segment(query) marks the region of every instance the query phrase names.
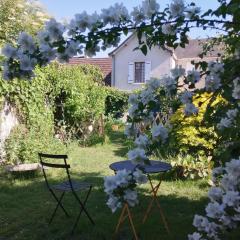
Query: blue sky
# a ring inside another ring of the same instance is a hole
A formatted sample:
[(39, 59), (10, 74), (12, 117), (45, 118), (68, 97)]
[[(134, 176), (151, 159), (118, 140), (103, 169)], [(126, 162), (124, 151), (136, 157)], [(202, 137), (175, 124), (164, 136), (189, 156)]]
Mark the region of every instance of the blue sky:
[[(141, 4), (142, 0), (119, 0), (121, 1), (113, 0), (39, 0), (49, 13), (58, 20), (69, 20), (74, 17), (75, 14), (81, 12), (85, 10), (89, 13), (93, 13), (95, 11), (100, 12), (102, 8), (107, 8), (117, 2), (122, 2), (130, 11), (133, 7)], [(199, 6), (200, 6), (203, 11), (209, 9), (215, 9), (218, 5), (218, 0), (196, 0), (192, 2), (194, 2)], [(191, 31), (190, 37), (195, 38), (201, 38), (215, 35), (215, 32), (205, 31), (199, 29)], [(170, 0), (158, 0), (159, 4), (162, 9), (172, 1)], [(99, 54), (98, 56), (106, 56), (108, 52), (104, 52)], [(185, 2), (190, 2), (189, 0)]]

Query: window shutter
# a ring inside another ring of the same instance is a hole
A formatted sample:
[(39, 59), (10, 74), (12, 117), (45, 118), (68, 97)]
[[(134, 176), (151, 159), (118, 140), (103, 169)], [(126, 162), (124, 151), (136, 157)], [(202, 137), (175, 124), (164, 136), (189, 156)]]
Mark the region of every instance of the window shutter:
[(149, 81), (150, 80), (151, 68), (151, 61), (146, 61), (145, 64), (145, 82)]
[(129, 62), (128, 65), (128, 83), (130, 83), (130, 84), (134, 82), (134, 62)]

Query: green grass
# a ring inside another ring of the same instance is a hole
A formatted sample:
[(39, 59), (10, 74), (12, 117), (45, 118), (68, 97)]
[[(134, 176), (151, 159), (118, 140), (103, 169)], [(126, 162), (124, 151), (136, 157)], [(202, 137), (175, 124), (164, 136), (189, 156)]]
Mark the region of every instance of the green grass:
[[(41, 174), (33, 178), (15, 178), (6, 176), (4, 173), (0, 173), (0, 240), (17, 239), (29, 239), (33, 240), (38, 239), (50, 240), (55, 239), (79, 239), (83, 240), (88, 239), (98, 240), (105, 239), (112, 239), (114, 231), (120, 212), (119, 210), (113, 215), (106, 205), (106, 197), (103, 187), (103, 176), (110, 175), (114, 174), (108, 167), (111, 162), (125, 159), (127, 150), (127, 146), (123, 144), (125, 141), (121, 133), (115, 133), (107, 144), (83, 148), (76, 145), (71, 146), (69, 152), (72, 176), (76, 179), (91, 181), (95, 186), (89, 199), (87, 206), (89, 211), (96, 223), (95, 227), (91, 225), (84, 214), (80, 220), (74, 236), (70, 237), (70, 232), (78, 212), (78, 205), (69, 193), (64, 200), (64, 204), (69, 211), (72, 217), (67, 219), (60, 209), (50, 227), (48, 221), (55, 204), (54, 200), (46, 188)], [(160, 239), (164, 240), (169, 239), (187, 239), (187, 234), (193, 232), (192, 221), (195, 213), (202, 214), (207, 201), (206, 194), (208, 187), (204, 180), (194, 181), (178, 181), (164, 180), (159, 191), (160, 195), (159, 200), (166, 216), (170, 227), (171, 235), (170, 237), (164, 228), (157, 207), (152, 211), (150, 217), (144, 225), (141, 222), (146, 208), (151, 198), (149, 192), (150, 188), (148, 184), (139, 188), (140, 205), (131, 210), (133, 215), (137, 231), (141, 239), (151, 240)], [(125, 240), (132, 239), (131, 232), (127, 224), (124, 224), (117, 238)], [(53, 181), (62, 180), (62, 173), (55, 174), (48, 170), (52, 177)]]

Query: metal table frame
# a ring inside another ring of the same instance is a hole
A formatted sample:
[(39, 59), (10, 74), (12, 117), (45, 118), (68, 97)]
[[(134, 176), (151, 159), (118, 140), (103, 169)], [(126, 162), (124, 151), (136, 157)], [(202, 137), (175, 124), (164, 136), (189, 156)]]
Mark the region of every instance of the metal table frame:
[[(166, 229), (168, 233), (169, 235), (170, 233), (169, 227), (167, 221), (160, 204), (158, 200), (158, 198), (157, 194), (159, 190), (160, 186), (162, 182), (162, 177), (161, 175), (159, 181), (155, 186), (152, 179), (149, 174), (160, 173), (164, 173), (168, 171), (172, 168), (170, 164), (158, 161), (150, 161), (151, 165), (149, 166), (141, 166), (139, 165), (140, 168), (144, 171), (148, 178), (151, 188), (150, 194), (152, 195), (152, 198), (148, 205), (147, 209), (146, 209), (142, 223), (144, 224), (146, 221), (153, 206), (154, 202), (159, 210), (161, 218)], [(139, 240), (138, 239), (135, 228), (133, 223), (133, 219), (131, 213), (129, 209), (128, 204), (125, 204), (120, 215), (120, 216), (115, 232), (115, 234), (117, 234), (119, 230), (120, 226), (125, 220), (128, 217), (134, 236), (135, 240)], [(138, 166), (133, 164), (128, 160), (125, 161), (122, 161), (113, 163), (108, 167), (115, 172), (124, 169), (132, 171), (136, 168), (138, 167)], [(126, 211), (126, 216), (125, 214)]]

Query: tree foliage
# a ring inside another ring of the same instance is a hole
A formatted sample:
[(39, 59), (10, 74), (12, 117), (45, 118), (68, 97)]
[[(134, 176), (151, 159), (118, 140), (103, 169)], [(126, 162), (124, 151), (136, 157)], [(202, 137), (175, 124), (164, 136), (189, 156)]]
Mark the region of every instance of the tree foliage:
[(34, 35), (43, 27), (45, 21), (49, 20), (49, 16), (45, 9), (43, 8), (37, 0), (0, 0), (0, 46), (7, 42), (10, 43), (15, 43), (17, 39), (20, 32), (24, 31)]

